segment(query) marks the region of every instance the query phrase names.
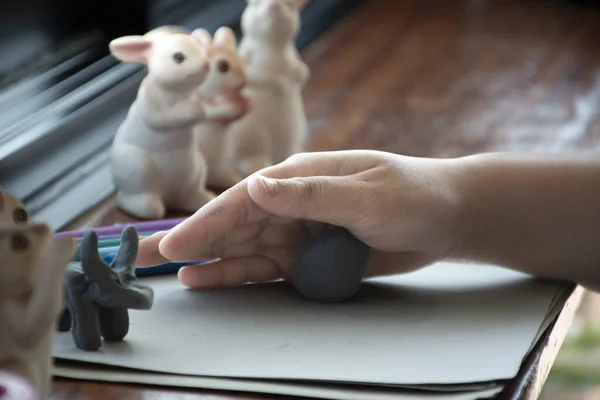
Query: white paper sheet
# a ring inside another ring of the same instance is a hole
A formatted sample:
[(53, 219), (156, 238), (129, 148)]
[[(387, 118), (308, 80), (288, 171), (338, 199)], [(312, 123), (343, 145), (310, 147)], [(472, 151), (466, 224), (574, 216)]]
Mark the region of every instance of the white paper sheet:
[(496, 385), (482, 389), (476, 389), (459, 393), (451, 392), (441, 392), (411, 391), (398, 388), (383, 388), (348, 385), (318, 384), (260, 381), (233, 379), (197, 377), (160, 374), (148, 372), (125, 371), (121, 370), (117, 371), (87, 364), (88, 368), (80, 366), (60, 366), (55, 369), (55, 375), (68, 378), (101, 381), (116, 383), (129, 383), (212, 390), (251, 392), (335, 400), (475, 400), (490, 399), (502, 390), (502, 385)]
[(539, 330), (534, 340), (531, 344), (528, 353), (532, 351), (533, 347), (537, 344), (541, 337), (544, 333), (550, 326), (563, 309), (563, 308), (569, 299), (574, 293), (575, 287), (571, 285), (565, 285), (562, 289), (557, 291), (556, 294), (549, 307), (549, 309), (544, 320), (540, 326)]
[(549, 283), (541, 283), (519, 273), (489, 266), (447, 263), (440, 263), (416, 273), (374, 280), (365, 286), (359, 298), (348, 304), (328, 305), (311, 303), (301, 299), (285, 283), (254, 286), (211, 292), (192, 292), (181, 287), (174, 276), (145, 278), (155, 289), (155, 305), (151, 311), (132, 311), (130, 332), (125, 342), (104, 346), (99, 352), (86, 352), (76, 349), (69, 333), (58, 333), (54, 348), (54, 357), (158, 372), (209, 377), (250, 378), (274, 380), (321, 381), (393, 385), (452, 384), (510, 379), (515, 376), (542, 324), (556, 294), (563, 287)]

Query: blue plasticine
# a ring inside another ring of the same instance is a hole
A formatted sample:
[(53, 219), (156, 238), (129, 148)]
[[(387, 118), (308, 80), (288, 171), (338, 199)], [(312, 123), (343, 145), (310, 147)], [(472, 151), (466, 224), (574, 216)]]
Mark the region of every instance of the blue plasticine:
[(110, 247), (100, 248), (99, 249), (99, 253), (101, 257), (103, 257), (117, 253), (120, 247), (121, 246), (108, 246)]
[[(136, 268), (135, 273), (137, 277), (171, 274), (176, 274), (182, 267), (186, 266), (203, 264), (213, 260), (204, 260), (202, 261), (189, 262), (175, 263), (168, 263), (160, 265), (154, 267), (140, 268)], [(116, 255), (116, 252), (103, 256), (104, 261), (108, 264), (112, 263)]]

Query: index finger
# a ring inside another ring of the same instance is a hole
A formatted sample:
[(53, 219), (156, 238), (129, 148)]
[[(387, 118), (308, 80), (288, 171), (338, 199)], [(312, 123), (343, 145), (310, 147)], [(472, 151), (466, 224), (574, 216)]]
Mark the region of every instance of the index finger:
[[(198, 255), (215, 246), (215, 242), (226, 240), (227, 233), (248, 224), (255, 223), (272, 215), (257, 205), (250, 196), (248, 189), (248, 177), (241, 182), (226, 191), (201, 208), (189, 218), (169, 231), (158, 244), (158, 253), (167, 259), (183, 261), (194, 261)], [(345, 154), (338, 154), (334, 152), (300, 154), (285, 161), (257, 172), (256, 175), (282, 179), (300, 176), (329, 175), (332, 171), (325, 171), (332, 168), (325, 161), (334, 159), (347, 160), (356, 154), (350, 151)], [(333, 163), (333, 170), (337, 168), (339, 163)]]
[(223, 240), (228, 232), (240, 227), (257, 222), (271, 215), (256, 205), (248, 193), (246, 179), (235, 186), (229, 189), (208, 203), (187, 219), (167, 232), (158, 244), (158, 250), (161, 256), (167, 259), (183, 261), (194, 261), (197, 254), (201, 253), (214, 246), (214, 241)]
[(136, 266), (141, 268), (154, 266), (164, 264), (171, 261), (160, 254), (158, 246), (163, 237), (168, 233), (164, 231), (160, 231), (139, 241), (138, 253), (136, 261)]

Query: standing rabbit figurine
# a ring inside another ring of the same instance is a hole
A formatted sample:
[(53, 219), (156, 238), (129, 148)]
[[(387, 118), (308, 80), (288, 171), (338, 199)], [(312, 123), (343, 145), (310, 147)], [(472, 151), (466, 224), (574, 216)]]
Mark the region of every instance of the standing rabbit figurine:
[(248, 115), (232, 125), (230, 131), (238, 172), (243, 176), (247, 176), (261, 169), (283, 161), (293, 154), (304, 151), (307, 134), (307, 124), (302, 95), (302, 90), (310, 75), (308, 67), (302, 60), (295, 46), (295, 41), (300, 29), (300, 12), (309, 0), (247, 0), (247, 5), (242, 15), (241, 22), (243, 37), (238, 48), (244, 62), (248, 81), (244, 94), (249, 98), (252, 108)]
[(171, 33), (172, 29), (158, 28), (143, 35), (126, 36), (113, 40), (109, 45), (111, 53), (120, 61), (141, 63), (147, 65), (148, 73), (141, 84), (136, 98), (115, 136), (110, 154), (110, 163), (114, 183), (117, 189), (117, 201), (120, 208), (137, 217), (147, 219), (158, 219), (163, 217), (168, 210), (195, 211), (213, 198), (214, 194), (206, 188), (206, 163), (194, 145), (193, 126), (204, 120), (217, 120), (231, 117), (231, 107), (224, 107), (219, 104), (204, 102), (196, 94), (197, 88), (203, 83), (210, 71), (208, 60), (208, 49), (203, 42), (191, 35), (183, 33)]
[[(247, 81), (244, 64), (237, 51), (237, 40), (233, 30), (227, 27), (221, 27), (214, 33), (214, 40), (207, 31), (200, 29), (195, 30), (193, 34), (210, 46), (210, 72), (204, 83), (199, 87), (198, 95), (205, 101), (215, 100), (230, 104), (241, 111), (240, 117), (247, 112), (249, 105), (242, 93)], [(230, 121), (224, 120), (222, 121), (204, 121), (196, 126), (195, 133), (198, 147), (208, 166), (207, 186), (220, 189), (226, 189), (240, 182), (243, 178), (234, 168), (231, 137), (228, 133)]]
[(62, 308), (63, 294), (63, 281), (68, 262), (75, 250), (75, 241), (71, 238), (54, 239), (49, 226), (31, 223), (23, 225), (7, 225), (0, 227), (0, 370), (0, 390), (8, 391), (7, 399), (45, 398), (49, 393), (52, 363), (51, 350), (57, 317)]
[[(0, 342), (0, 386), (0, 398), (7, 400), (38, 400), (40, 396), (32, 381), (31, 381), (22, 373), (23, 367), (15, 368), (12, 362), (7, 364), (1, 360), (6, 357), (6, 351)], [(0, 237), (2, 237), (2, 227), (11, 227), (27, 225), (32, 223), (30, 214), (21, 201), (4, 190), (0, 189)], [(5, 317), (0, 317), (1, 321), (0, 330), (0, 340), (6, 340), (1, 337), (7, 331), (3, 331), (1, 325), (6, 329), (11, 322)], [(40, 356), (37, 361), (40, 367), (46, 366), (47, 360)], [(0, 299), (0, 311), (5, 301), (11, 301), (11, 296)], [(0, 275), (5, 281), (3, 263), (0, 259)], [(29, 364), (29, 368), (35, 368), (35, 365)], [(6, 343), (11, 343), (11, 339)]]

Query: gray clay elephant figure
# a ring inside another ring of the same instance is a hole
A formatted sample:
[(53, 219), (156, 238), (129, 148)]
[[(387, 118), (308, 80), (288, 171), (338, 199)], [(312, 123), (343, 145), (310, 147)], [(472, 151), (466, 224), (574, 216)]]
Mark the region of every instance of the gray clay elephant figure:
[(123, 340), (129, 331), (129, 309), (148, 310), (152, 307), (154, 294), (151, 288), (138, 282), (135, 273), (135, 263), (137, 258), (139, 238), (136, 228), (128, 225), (121, 234), (121, 245), (117, 255), (109, 266), (98, 253), (98, 235), (93, 231), (86, 233), (83, 238), (80, 249), (80, 262), (70, 262), (64, 283), (66, 309), (60, 317), (58, 330), (63, 331), (71, 330), (74, 341), (77, 347), (84, 350), (93, 351), (101, 347), (103, 338), (106, 342)]

